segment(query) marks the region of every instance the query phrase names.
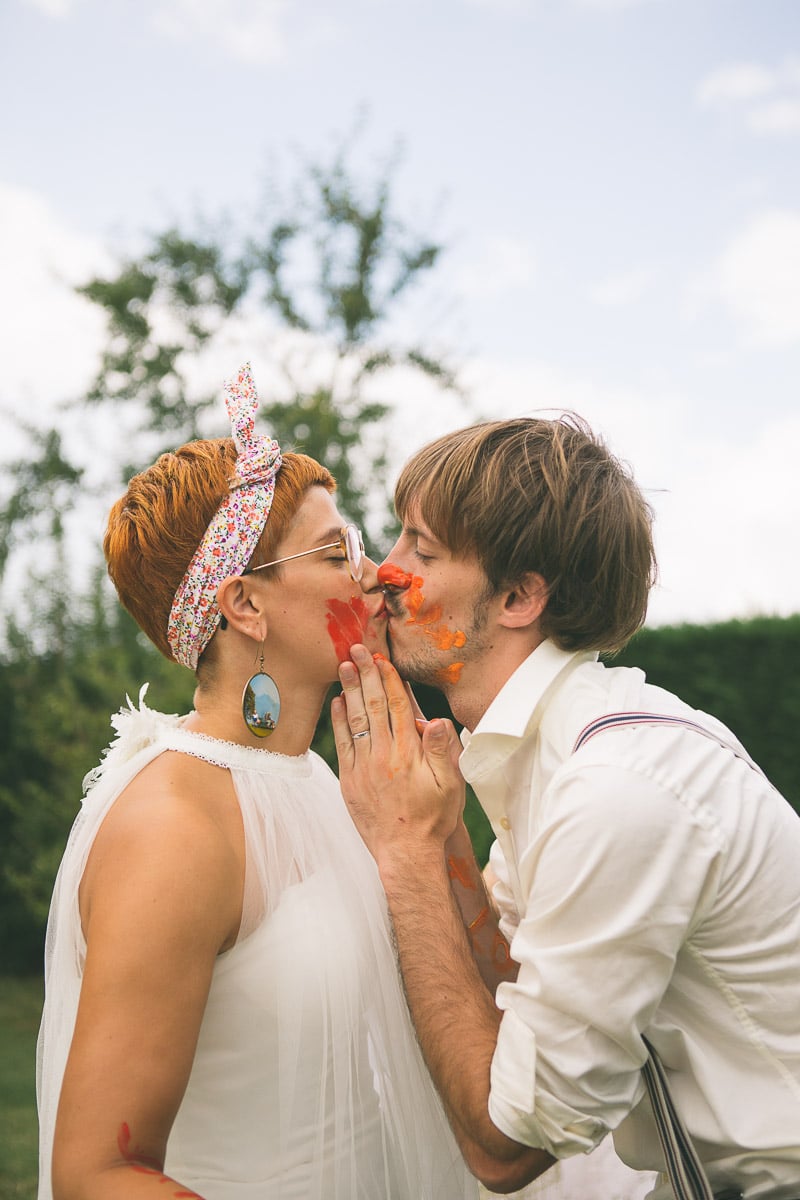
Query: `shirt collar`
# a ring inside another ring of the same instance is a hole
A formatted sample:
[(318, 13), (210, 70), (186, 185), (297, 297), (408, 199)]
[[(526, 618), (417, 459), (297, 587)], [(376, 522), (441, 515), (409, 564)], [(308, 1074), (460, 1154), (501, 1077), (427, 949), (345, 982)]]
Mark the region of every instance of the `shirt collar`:
[(553, 684), (570, 669), (580, 663), (597, 660), (598, 654), (594, 651), (567, 651), (560, 649), (551, 639), (545, 639), (518, 667), (503, 686), (471, 734), (466, 729), (462, 730), (461, 739), (465, 748), (484, 735), (500, 735), (520, 739), (528, 731), (537, 707)]

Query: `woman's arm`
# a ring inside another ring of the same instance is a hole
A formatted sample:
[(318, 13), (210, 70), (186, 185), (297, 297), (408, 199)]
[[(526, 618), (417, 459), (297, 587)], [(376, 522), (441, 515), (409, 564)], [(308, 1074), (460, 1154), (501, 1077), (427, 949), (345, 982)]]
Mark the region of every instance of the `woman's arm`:
[(194, 1196), (190, 1190), (162, 1174), (167, 1140), (188, 1080), (216, 956), (235, 939), (241, 914), (243, 845), (238, 808), (228, 772), (169, 753), (152, 762), (118, 799), (97, 835), (81, 887), (81, 909), (87, 952), (76, 1025), (63, 1083), (56, 1125), (53, 1158), (54, 1200), (131, 1200)]

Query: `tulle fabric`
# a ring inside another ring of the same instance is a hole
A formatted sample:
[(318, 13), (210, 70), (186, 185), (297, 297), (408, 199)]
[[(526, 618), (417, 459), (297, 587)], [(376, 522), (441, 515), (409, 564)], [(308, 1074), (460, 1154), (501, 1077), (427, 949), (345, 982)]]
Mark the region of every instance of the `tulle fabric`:
[(56, 1109), (79, 997), (84, 948), (78, 909), (78, 887), (95, 834), (118, 794), (148, 762), (166, 749), (177, 750), (230, 769), (241, 810), (247, 850), (243, 920), (237, 944), (217, 960), (189, 1083), (168, 1142), (166, 1172), (210, 1200), (449, 1200), (477, 1196), (477, 1186), (464, 1167), (418, 1049), (398, 976), (385, 900), (374, 863), (349, 820), (335, 777), (318, 756), (287, 757), (206, 738), (183, 729), (178, 719), (153, 712), (141, 701), (113, 719), (118, 735), (100, 768), (91, 774), (86, 799), (71, 834), (54, 890), (46, 944), (46, 997), (38, 1048), (37, 1085), (40, 1128), (40, 1200), (50, 1200), (50, 1162)]

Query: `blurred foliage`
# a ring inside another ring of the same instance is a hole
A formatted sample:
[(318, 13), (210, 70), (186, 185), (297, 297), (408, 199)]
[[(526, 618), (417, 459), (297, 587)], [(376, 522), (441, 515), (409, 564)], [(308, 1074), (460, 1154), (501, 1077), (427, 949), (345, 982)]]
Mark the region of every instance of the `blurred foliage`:
[(37, 1193), (38, 1161), (38, 1128), (36, 1112), (34, 1075), (35, 1050), (42, 1002), (42, 980), (39, 976), (28, 979), (0, 977), (0, 1061), (2, 1065), (0, 1076), (0, 1197), (4, 1200), (35, 1200)]
[(648, 681), (677, 694), (688, 703), (719, 718), (734, 732), (777, 788), (800, 813), (800, 756), (795, 733), (800, 726), (800, 679), (795, 668), (800, 661), (800, 614), (784, 619), (764, 617), (720, 623), (709, 626), (684, 625), (642, 630), (610, 665), (638, 666), (646, 672)]
[[(3, 848), (0, 888), (0, 974), (36, 970), (41, 960), (44, 924), (54, 877), (70, 826), (78, 810), (83, 776), (96, 762), (112, 734), (108, 715), (123, 705), (127, 693), (135, 701), (142, 683), (149, 680), (148, 704), (165, 712), (185, 712), (191, 708), (194, 675), (166, 661), (146, 640), (123, 610), (109, 599), (99, 577), (82, 607), (73, 606), (68, 616), (54, 614), (52, 628), (60, 622), (60, 635), (45, 652), (38, 652), (21, 630), (11, 628), (8, 647), (0, 657), (0, 702), (6, 723), (0, 748), (0, 844)], [(677, 626), (642, 631), (614, 664), (642, 666), (650, 680), (722, 719), (742, 741), (786, 798), (800, 811), (800, 764), (794, 735), (800, 721), (800, 681), (788, 667), (800, 657), (800, 616), (788, 618), (760, 618), (708, 626)], [(466, 818), (480, 862), (485, 862), (491, 840), (490, 827), (473, 796), (469, 797)], [(451, 715), (441, 694), (421, 686), (416, 694), (427, 717)], [(314, 745), (333, 767), (337, 765), (326, 707)]]
[(0, 843), (4, 847), (0, 872), (0, 954), (3, 971), (30, 971), (40, 968), (44, 927), (54, 880), (69, 828), (79, 808), (83, 778), (112, 737), (109, 714), (123, 706), (127, 692), (136, 699), (141, 682), (151, 680), (148, 703), (167, 712), (186, 711), (191, 705), (194, 676), (163, 658), (138, 630), (130, 618), (109, 596), (99, 572), (83, 605), (74, 602), (65, 609), (62, 592), (40, 592), (50, 603), (39, 610), (38, 619), (52, 634), (46, 650), (38, 650), (27, 633), (8, 620), (6, 630), (7, 647), (0, 658), (0, 704), (5, 717), (4, 737), (0, 743)]
[[(251, 227), (205, 222), (192, 231), (170, 228), (151, 237), (143, 254), (122, 261), (113, 276), (92, 279), (78, 290), (106, 316), (108, 338), (90, 392), (68, 408), (110, 412), (118, 443), (99, 454), (88, 436), (68, 441), (61, 427), (40, 432), (24, 426), (30, 452), (8, 467), (0, 508), (0, 572), (6, 571), (17, 547), (34, 549), (36, 566), (11, 590), (18, 607), (0, 618), (0, 697), (5, 722), (0, 755), (0, 971), (23, 971), (39, 967), (44, 923), (57, 865), (80, 799), (82, 779), (111, 737), (109, 717), (149, 679), (148, 704), (165, 712), (186, 712), (191, 706), (194, 676), (161, 658), (113, 599), (100, 567), (89, 588), (75, 582), (69, 571), (66, 517), (90, 489), (81, 453), (92, 453), (91, 495), (105, 495), (161, 452), (205, 433), (219, 409), (218, 432), (225, 432), (218, 379), (208, 393), (198, 389), (199, 357), (235, 326), (251, 354), (266, 358), (282, 382), (277, 400), (262, 405), (258, 423), (286, 448), (303, 450), (327, 465), (337, 478), (340, 509), (380, 539), (393, 530), (382, 428), (388, 409), (371, 394), (371, 382), (394, 367), (406, 367), (449, 389), (458, 386), (452, 370), (421, 343), (394, 338), (398, 306), (434, 270), (442, 251), (440, 244), (412, 230), (394, 213), (391, 170), (358, 181), (349, 165), (350, 145), (342, 144), (324, 164), (303, 166), (282, 200), (277, 182)], [(327, 712), (314, 741), (321, 753), (336, 762)], [(95, 477), (105, 462), (109, 479)]]
[[(163, 451), (200, 436), (214, 424), (218, 433), (225, 433), (220, 378), (203, 391), (201, 355), (233, 330), (248, 340), (245, 356), (267, 360), (279, 384), (263, 386), (259, 426), (273, 435), (284, 449), (302, 450), (327, 465), (337, 477), (341, 510), (381, 542), (395, 530), (388, 491), (386, 448), (382, 427), (389, 408), (370, 391), (373, 380), (399, 366), (431, 379), (441, 389), (459, 388), (454, 369), (419, 341), (394, 337), (402, 305), (438, 264), (443, 246), (410, 228), (394, 213), (391, 167), (370, 180), (357, 180), (348, 162), (353, 147), (344, 142), (324, 165), (305, 164), (282, 196), (276, 182), (249, 228), (223, 219), (198, 221), (193, 231), (172, 227), (151, 236), (143, 254), (124, 259), (111, 277), (94, 278), (78, 289), (106, 318), (107, 336), (98, 372), (86, 395), (65, 408), (95, 407), (111, 413), (121, 442), (94, 459), (121, 465), (121, 477), (92, 482), (93, 495), (120, 484)], [(24, 426), (31, 452), (8, 469), (10, 488), (0, 507), (0, 571), (15, 543), (58, 540), (62, 532), (59, 514), (69, 509), (69, 497), (87, 489), (79, 444), (69, 457), (57, 428), (40, 434)]]

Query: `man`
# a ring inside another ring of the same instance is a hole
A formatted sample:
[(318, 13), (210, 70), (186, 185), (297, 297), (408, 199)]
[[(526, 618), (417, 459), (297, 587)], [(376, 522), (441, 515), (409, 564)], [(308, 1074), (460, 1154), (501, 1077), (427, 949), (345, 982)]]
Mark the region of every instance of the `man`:
[[(417, 453), (400, 475), (395, 498), (403, 533), (378, 575), (386, 590), (392, 660), (403, 677), (440, 686), (464, 731), (460, 767), (488, 815), (497, 839), (490, 860), (496, 883), (490, 904), (466, 844), (452, 726), (439, 720), (423, 727), (391, 665), (355, 648), (340, 673), (344, 695), (332, 705), (342, 784), (353, 817), (376, 860), (391, 911), (408, 998), (420, 1042), (468, 1164), (488, 1188), (508, 1192), (539, 1176), (556, 1160), (591, 1150), (612, 1129), (620, 1156), (639, 1170), (665, 1170), (641, 1071), (652, 1045), (667, 1072), (673, 1098), (717, 1194), (786, 1200), (800, 1196), (800, 822), (724, 725), (647, 683), (638, 669), (603, 667), (597, 653), (618, 651), (642, 623), (655, 570), (649, 507), (628, 472), (578, 418), (489, 422), (443, 437)], [(653, 1195), (670, 1196), (666, 1181)]]

